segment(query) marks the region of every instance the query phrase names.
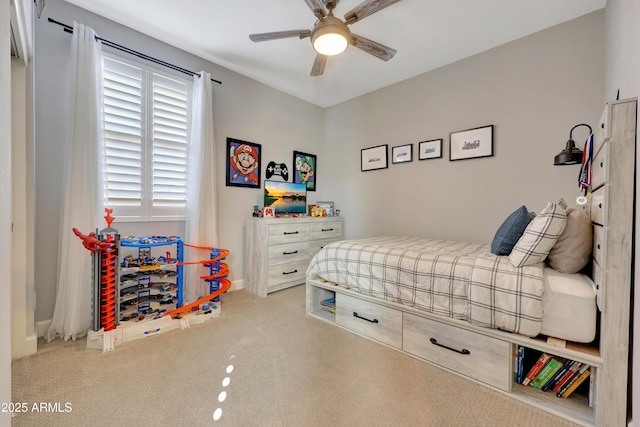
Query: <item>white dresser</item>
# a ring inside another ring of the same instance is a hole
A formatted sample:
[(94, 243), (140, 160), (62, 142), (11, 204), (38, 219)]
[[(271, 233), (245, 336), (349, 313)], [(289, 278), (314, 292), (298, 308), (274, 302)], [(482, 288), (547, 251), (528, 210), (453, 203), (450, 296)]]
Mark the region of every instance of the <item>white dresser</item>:
[(247, 221), (246, 230), (246, 268), (247, 290), (261, 296), (265, 296), (269, 293), (296, 285), (304, 283), (306, 270), (311, 259), (322, 247), (329, 243), (343, 238), (343, 221), (341, 217), (329, 217), (323, 218), (304, 217), (300, 218), (252, 218)]

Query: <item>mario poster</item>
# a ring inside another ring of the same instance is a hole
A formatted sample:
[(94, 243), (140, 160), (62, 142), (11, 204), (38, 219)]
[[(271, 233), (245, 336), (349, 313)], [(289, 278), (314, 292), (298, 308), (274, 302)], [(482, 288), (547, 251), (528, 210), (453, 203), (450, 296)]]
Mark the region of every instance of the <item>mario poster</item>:
[(238, 186), (254, 188), (260, 188), (260, 181), (261, 145), (231, 138), (227, 138), (227, 153), (226, 186)]

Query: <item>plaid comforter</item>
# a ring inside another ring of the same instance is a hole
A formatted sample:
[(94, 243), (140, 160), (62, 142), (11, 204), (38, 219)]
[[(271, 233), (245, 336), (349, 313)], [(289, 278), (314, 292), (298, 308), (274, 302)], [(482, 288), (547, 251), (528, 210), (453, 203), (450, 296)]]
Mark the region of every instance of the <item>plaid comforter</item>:
[(307, 276), (317, 276), (358, 292), (396, 302), (435, 314), (466, 320), (475, 325), (503, 330), (530, 336), (539, 334), (542, 321), (543, 263), (521, 268), (512, 267), (506, 256), (496, 256), (491, 253), (489, 245), (473, 243), (437, 240), (411, 237), (378, 237), (366, 239), (338, 241), (325, 246), (312, 260), (307, 270)]

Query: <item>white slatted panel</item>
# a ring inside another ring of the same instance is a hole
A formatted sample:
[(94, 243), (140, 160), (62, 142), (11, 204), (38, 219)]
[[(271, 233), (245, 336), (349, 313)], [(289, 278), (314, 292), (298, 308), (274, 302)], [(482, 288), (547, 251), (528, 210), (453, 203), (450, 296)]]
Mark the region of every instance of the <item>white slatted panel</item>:
[(187, 87), (184, 83), (154, 74), (153, 85), (153, 142), (152, 165), (153, 171), (152, 198), (154, 207), (176, 206), (184, 207), (186, 200), (186, 179), (188, 128), (188, 116)]
[(190, 85), (188, 81), (161, 75), (150, 69), (123, 62), (113, 56), (105, 56), (104, 79), (104, 115), (107, 187), (107, 206), (116, 208), (120, 216), (146, 217), (177, 216), (183, 215), (186, 203), (186, 182), (187, 152), (189, 133), (189, 113)]
[(143, 122), (142, 89), (143, 85), (141, 70), (120, 62), (105, 58), (104, 81), (104, 128), (106, 156), (107, 198), (109, 207), (140, 207), (142, 198), (143, 156)]

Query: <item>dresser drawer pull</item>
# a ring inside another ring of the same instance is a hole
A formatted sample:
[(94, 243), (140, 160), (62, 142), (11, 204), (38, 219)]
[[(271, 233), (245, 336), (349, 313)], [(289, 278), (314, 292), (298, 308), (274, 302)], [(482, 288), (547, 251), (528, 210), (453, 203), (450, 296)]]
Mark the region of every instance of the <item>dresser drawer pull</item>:
[(353, 312), (353, 316), (360, 319), (365, 320), (372, 323), (379, 323), (378, 319), (373, 319), (373, 320), (360, 316), (359, 316), (357, 312)]
[(296, 250), (295, 251), (289, 252), (283, 252), (283, 255), (287, 255), (296, 254), (299, 252)]
[(469, 355), (470, 351), (466, 349), (458, 350), (448, 346), (438, 343), (438, 341), (434, 338), (430, 338), (430, 342), (433, 344), (461, 354), (465, 355)]
[(328, 231), (332, 231), (335, 229), (331, 228), (328, 228), (330, 229), (321, 229), (322, 232)]
[(299, 232), (297, 231), (293, 232), (285, 232), (282, 234), (287, 235), (292, 235), (299, 234)]
[(295, 270), (288, 272), (284, 272), (281, 274), (286, 275), (293, 274), (298, 272), (298, 271), (296, 268)]

